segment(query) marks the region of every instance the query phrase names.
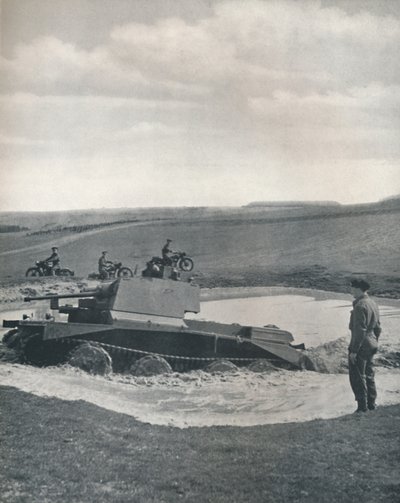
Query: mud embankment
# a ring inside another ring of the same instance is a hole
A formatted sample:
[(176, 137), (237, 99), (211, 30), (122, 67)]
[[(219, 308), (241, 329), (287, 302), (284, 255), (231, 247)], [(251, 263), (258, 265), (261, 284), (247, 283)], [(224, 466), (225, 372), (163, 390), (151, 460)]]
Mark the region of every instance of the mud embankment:
[[(321, 292), (326, 291), (328, 296), (334, 293), (349, 293), (349, 285), (351, 278), (361, 276), (369, 281), (371, 285), (371, 295), (388, 299), (400, 299), (400, 274), (389, 275), (366, 273), (359, 273), (355, 274), (348, 271), (334, 271), (318, 264), (307, 267), (300, 267), (282, 268), (274, 271), (264, 268), (253, 269), (249, 267), (244, 269), (230, 269), (226, 268), (194, 274), (195, 280), (205, 292), (211, 289), (213, 293), (213, 298), (227, 298), (222, 289), (241, 289), (236, 293), (230, 291), (229, 296), (264, 295), (264, 293), (254, 293), (257, 288), (273, 287), (294, 288), (300, 288), (304, 290), (317, 290)], [(67, 293), (77, 293), (83, 288), (96, 286), (98, 282), (82, 278), (46, 278), (3, 280), (0, 285), (0, 310), (5, 310), (2, 305), (14, 302), (22, 302), (25, 296)], [(221, 290), (215, 294), (216, 289)]]
[(35, 278), (31, 279), (3, 281), (0, 285), (0, 311), (3, 311), (17, 308), (19, 305), (24, 303), (24, 298), (32, 296), (40, 296), (64, 294), (73, 294), (78, 293), (85, 288), (95, 288), (99, 283), (98, 281), (81, 279), (77, 278), (43, 277), (45, 278)]

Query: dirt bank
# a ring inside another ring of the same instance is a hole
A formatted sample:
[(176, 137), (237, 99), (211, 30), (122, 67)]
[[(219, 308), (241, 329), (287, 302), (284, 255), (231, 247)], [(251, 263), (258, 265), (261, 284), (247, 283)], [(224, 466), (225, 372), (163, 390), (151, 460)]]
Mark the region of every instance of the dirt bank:
[(39, 296), (78, 293), (85, 288), (91, 288), (97, 286), (99, 282), (92, 280), (87, 280), (80, 278), (43, 277), (45, 278), (37, 278), (2, 281), (0, 284), (0, 311), (11, 309), (15, 309), (20, 305), (24, 305), (24, 297), (31, 296)]
[(300, 288), (342, 293), (349, 293), (349, 285), (351, 278), (362, 277), (368, 280), (371, 285), (370, 293), (375, 296), (396, 299), (400, 299), (400, 276), (369, 273), (367, 272), (354, 274), (349, 271), (331, 270), (318, 264), (307, 267), (293, 267), (274, 270), (259, 267), (255, 268), (232, 269), (226, 268), (198, 275), (197, 280), (200, 285), (205, 288), (228, 287), (252, 287), (275, 286)]

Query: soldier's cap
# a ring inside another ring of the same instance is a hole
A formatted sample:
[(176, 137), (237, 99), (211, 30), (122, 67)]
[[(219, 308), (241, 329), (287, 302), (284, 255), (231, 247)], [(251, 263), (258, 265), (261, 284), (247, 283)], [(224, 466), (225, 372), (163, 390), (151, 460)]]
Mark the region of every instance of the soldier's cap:
[(167, 237), (167, 242), (172, 242), (172, 239), (168, 238)]
[(58, 250), (58, 247), (55, 246), (50, 249), (54, 250)]
[(352, 287), (357, 288), (365, 292), (366, 291), (370, 289), (370, 285), (366, 280), (360, 279), (353, 279), (350, 284)]
[(108, 253), (108, 251), (102, 251), (102, 254), (104, 254)]

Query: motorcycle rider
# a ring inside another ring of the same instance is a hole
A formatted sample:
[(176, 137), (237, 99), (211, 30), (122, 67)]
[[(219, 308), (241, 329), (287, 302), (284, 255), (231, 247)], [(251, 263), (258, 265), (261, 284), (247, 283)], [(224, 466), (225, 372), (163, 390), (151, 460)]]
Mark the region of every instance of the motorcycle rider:
[(172, 241), (172, 240), (168, 238), (166, 241), (165, 245), (163, 247), (161, 252), (164, 265), (172, 265), (172, 260), (170, 256), (173, 252), (174, 253), (172, 249), (170, 249), (170, 244)]
[(99, 274), (101, 279), (108, 279), (110, 275), (111, 266), (111, 262), (108, 260), (106, 256), (108, 252), (106, 251), (102, 251), (102, 255), (100, 257), (98, 261), (98, 266)]
[(48, 268), (49, 272), (51, 275), (55, 275), (56, 271), (60, 269), (60, 257), (58, 253), (58, 249), (57, 247), (53, 247), (51, 248), (52, 252), (51, 256), (44, 260), (45, 263)]

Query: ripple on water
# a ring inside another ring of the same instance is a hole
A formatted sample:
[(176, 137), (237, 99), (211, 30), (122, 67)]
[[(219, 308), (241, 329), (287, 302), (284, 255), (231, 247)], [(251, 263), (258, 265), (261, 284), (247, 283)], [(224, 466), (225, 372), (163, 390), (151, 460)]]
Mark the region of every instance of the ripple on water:
[[(181, 375), (175, 374), (167, 377), (135, 378), (115, 375), (108, 378), (92, 376), (68, 367), (40, 369), (21, 365), (0, 364), (0, 380), (3, 385), (11, 386), (42, 396), (52, 396), (67, 400), (84, 400), (107, 409), (131, 415), (140, 421), (161, 425), (172, 424), (177, 427), (223, 425), (249, 426), (336, 417), (353, 411), (354, 403), (349, 386), (347, 375), (318, 373), (303, 371), (294, 372), (283, 370), (264, 376), (247, 371), (237, 372), (233, 375), (210, 375), (197, 371), (181, 380)], [(400, 370), (379, 368), (377, 374), (379, 401), (380, 405), (400, 403)]]

